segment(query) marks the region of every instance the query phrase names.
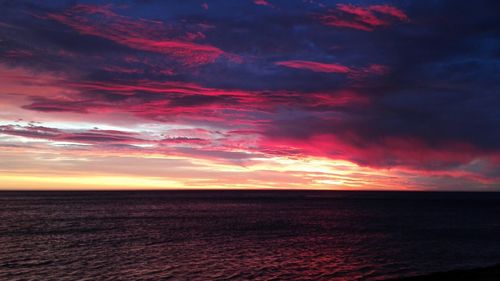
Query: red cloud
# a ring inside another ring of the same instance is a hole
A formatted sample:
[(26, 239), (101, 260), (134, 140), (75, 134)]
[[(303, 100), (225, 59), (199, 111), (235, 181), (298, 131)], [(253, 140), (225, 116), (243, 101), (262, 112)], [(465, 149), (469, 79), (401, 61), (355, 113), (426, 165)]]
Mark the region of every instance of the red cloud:
[(302, 69), (308, 70), (316, 72), (329, 73), (338, 73), (347, 74), (353, 78), (357, 78), (372, 74), (379, 75), (384, 74), (388, 72), (388, 67), (378, 64), (372, 64), (366, 67), (354, 68), (334, 63), (324, 63), (312, 61), (296, 60), (291, 60), (289, 61), (282, 61), (274, 63), (277, 65), (283, 66), (291, 68)]
[[(48, 14), (46, 18), (51, 19), (71, 27), (82, 34), (101, 37), (138, 50), (154, 52), (165, 54), (173, 58), (181, 61), (187, 65), (193, 65), (209, 63), (224, 55), (227, 59), (237, 60), (236, 55), (228, 54), (218, 48), (210, 45), (197, 43), (192, 41), (203, 37), (199, 31), (194, 33), (186, 32), (182, 32), (167, 27), (162, 22), (152, 21), (141, 19), (134, 19), (118, 15), (111, 10), (109, 6), (77, 5), (60, 14)], [(191, 34), (199, 34), (194, 36)]]
[(401, 10), (395, 7), (388, 5), (373, 5), (365, 7), (351, 5), (349, 4), (337, 4), (336, 9), (327, 11), (327, 14), (320, 15), (319, 18), (324, 25), (332, 26), (350, 28), (366, 31), (371, 31), (380, 26), (387, 26), (396, 21), (407, 21), (408, 19), (407, 15)]
[[(252, 112), (264, 112), (271, 113), (277, 108), (295, 108), (307, 110), (331, 110), (336, 108), (368, 103), (367, 98), (350, 91), (324, 92), (313, 92), (305, 94), (301, 92), (285, 91), (249, 91), (237, 89), (221, 89), (204, 87), (193, 83), (177, 82), (159, 82), (147, 80), (138, 80), (136, 81), (95, 82), (75, 82), (57, 81), (58, 85), (63, 85), (80, 93), (80, 97), (76, 96), (70, 99), (65, 97), (51, 98), (33, 97), (31, 104), (25, 105), (23, 109), (48, 112), (74, 112), (78, 113), (101, 112), (127, 112), (144, 118), (156, 120), (163, 120), (177, 116), (181, 116), (204, 120), (221, 121), (230, 117), (235, 123), (248, 122), (258, 122), (262, 121), (254, 118)], [(106, 98), (106, 94), (123, 96), (121, 98), (111, 101)], [(151, 93), (156, 95), (144, 95), (144, 93)]]
[(388, 137), (380, 141), (371, 141), (361, 138), (352, 132), (342, 132), (335, 134), (316, 134), (306, 138), (282, 137), (272, 135), (262, 139), (260, 146), (265, 147), (272, 153), (277, 153), (281, 155), (288, 155), (317, 156), (350, 161), (360, 165), (378, 168), (405, 168), (411, 170), (426, 170), (443, 171), (456, 166), (464, 165), (478, 158), (490, 156), (489, 154), (469, 144), (450, 140), (437, 146), (430, 146), (418, 139), (398, 137)]
[(388, 5), (373, 5), (369, 7), (369, 10), (392, 16), (397, 18), (400, 20), (404, 21), (408, 20), (408, 16), (401, 10), (395, 7)]
[(338, 73), (347, 73), (352, 71), (349, 67), (340, 64), (328, 63), (323, 63), (311, 61), (295, 60), (291, 60), (289, 61), (284, 61), (274, 63), (277, 65), (293, 68), (310, 70), (315, 72)]

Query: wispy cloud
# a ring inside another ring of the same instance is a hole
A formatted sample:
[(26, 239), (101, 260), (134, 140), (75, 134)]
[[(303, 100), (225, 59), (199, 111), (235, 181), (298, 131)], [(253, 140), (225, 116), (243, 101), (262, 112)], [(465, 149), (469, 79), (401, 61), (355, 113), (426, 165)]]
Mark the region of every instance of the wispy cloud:
[(364, 7), (362, 6), (357, 6), (349, 4), (337, 4), (336, 9), (331, 9), (319, 16), (319, 18), (323, 24), (330, 26), (349, 28), (367, 31), (372, 31), (378, 27), (387, 26), (395, 22), (402, 21), (408, 21), (408, 16), (401, 10), (393, 6), (387, 5), (373, 5)]

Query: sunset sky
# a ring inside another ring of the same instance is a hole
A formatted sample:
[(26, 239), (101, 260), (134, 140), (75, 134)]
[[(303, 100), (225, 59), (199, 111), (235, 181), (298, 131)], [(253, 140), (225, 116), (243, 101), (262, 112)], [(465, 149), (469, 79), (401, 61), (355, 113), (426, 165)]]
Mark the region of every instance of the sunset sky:
[(241, 188), (383, 190), (500, 190), (500, 1), (415, 0), (371, 1), (270, 0), (138, 1), (19, 1), (0, 1), (0, 189), (42, 189)]

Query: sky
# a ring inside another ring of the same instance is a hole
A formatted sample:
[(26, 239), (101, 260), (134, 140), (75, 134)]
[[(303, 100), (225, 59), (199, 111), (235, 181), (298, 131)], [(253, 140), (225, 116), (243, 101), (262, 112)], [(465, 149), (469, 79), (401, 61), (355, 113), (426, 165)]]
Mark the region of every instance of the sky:
[(459, 0), (329, 1), (312, 0), (94, 1), (20, 1), (0, 1), (0, 189), (214, 189), (281, 189), (485, 191), (500, 191), (500, 2), (493, 0), (463, 1)]

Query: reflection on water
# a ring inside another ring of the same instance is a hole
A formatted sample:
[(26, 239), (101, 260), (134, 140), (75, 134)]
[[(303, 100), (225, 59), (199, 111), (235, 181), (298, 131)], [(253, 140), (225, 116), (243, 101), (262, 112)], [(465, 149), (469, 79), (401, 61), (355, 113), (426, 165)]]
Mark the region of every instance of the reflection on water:
[(44, 193), (0, 192), (0, 280), (46, 279), (161, 279), (200, 280), (226, 279), (283, 280), (373, 280), (467, 267), (472, 267), (500, 262), (500, 194), (442, 193), (296, 192), (216, 191), (208, 192), (169, 192), (73, 192)]

